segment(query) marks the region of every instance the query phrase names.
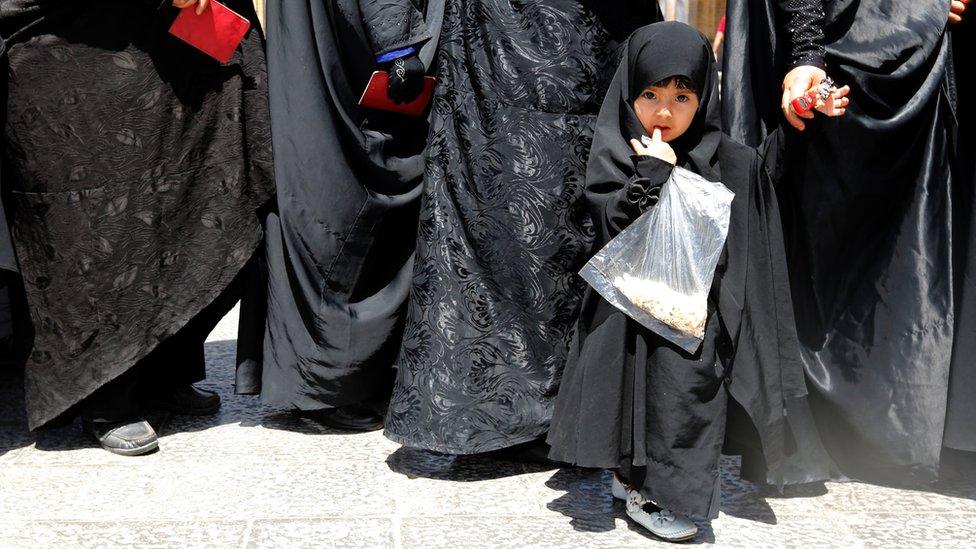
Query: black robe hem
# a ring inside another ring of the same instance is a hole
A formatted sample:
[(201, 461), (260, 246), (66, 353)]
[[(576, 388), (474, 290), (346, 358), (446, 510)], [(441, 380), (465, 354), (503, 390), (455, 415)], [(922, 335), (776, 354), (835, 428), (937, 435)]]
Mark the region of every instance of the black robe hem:
[(548, 427), (531, 434), (510, 438), (496, 444), (478, 445), (477, 451), (472, 451), (470, 445), (464, 446), (455, 446), (443, 444), (431, 444), (427, 442), (419, 441), (407, 436), (402, 436), (385, 429), (383, 433), (386, 438), (403, 446), (452, 455), (478, 455), (502, 450), (526, 443), (538, 440), (548, 434)]
[(207, 292), (204, 299), (194, 301), (200, 305), (188, 310), (179, 320), (159, 329), (147, 333), (143, 341), (155, 338), (155, 344), (147, 345), (137, 353), (128, 366), (120, 369), (118, 364), (111, 364), (104, 366), (105, 370), (115, 372), (103, 384), (67, 401), (63, 408), (54, 412), (39, 414), (32, 413), (28, 402), (28, 427), (32, 432), (42, 428), (47, 424), (67, 414), (72, 413), (77, 406), (101, 387), (116, 379), (127, 372), (153, 351), (169, 337), (174, 335), (220, 296), (248, 263), (262, 241), (261, 234), (246, 246), (248, 253), (240, 264), (233, 269), (233, 276), (229, 276), (226, 282), (219, 287)]

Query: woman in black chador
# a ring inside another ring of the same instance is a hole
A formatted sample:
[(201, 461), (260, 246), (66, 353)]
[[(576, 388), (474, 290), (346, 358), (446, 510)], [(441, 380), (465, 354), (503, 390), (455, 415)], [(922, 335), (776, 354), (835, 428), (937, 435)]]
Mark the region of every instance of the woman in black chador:
[(276, 156), (277, 208), (267, 219), (267, 293), (245, 300), (241, 327), (258, 349), (248, 343), (240, 348), (237, 391), (243, 393), (261, 392), (264, 402), (297, 411), (308, 412), (331, 426), (360, 430), (380, 428), (392, 385), (394, 362), (400, 341), (413, 262), (427, 120), (361, 109), (357, 104), (374, 70), (390, 71), (390, 96), (401, 101), (415, 98), (426, 74), (421, 57), (432, 57), (431, 30), (412, 0), (280, 0), (269, 3), (267, 16), (271, 113)]
[[(776, 482), (785, 450), (784, 401), (804, 394), (776, 197), (764, 164), (756, 150), (734, 142), (721, 133), (717, 75), (709, 42), (701, 33), (684, 24), (668, 22), (643, 27), (629, 39), (599, 116), (586, 176), (586, 200), (596, 228), (595, 250), (601, 248), (655, 204), (675, 165), (722, 184), (734, 193), (729, 233), (709, 297), (709, 314), (703, 344), (691, 355), (637, 323), (592, 290), (588, 290), (561, 386), (548, 439), (552, 458), (582, 466), (618, 469), (613, 488), (614, 496), (627, 499), (627, 514), (661, 538), (676, 541), (694, 536), (698, 529), (685, 515), (713, 519), (719, 511), (719, 457), (726, 440), (727, 409), (738, 411), (728, 428), (738, 433), (757, 433), (769, 478)], [(841, 93), (836, 98), (838, 107), (846, 101)]]
[(583, 282), (576, 276), (592, 240), (592, 228), (581, 203), (582, 179), (596, 113), (603, 98), (621, 42), (637, 27), (660, 18), (655, 2), (640, 0), (531, 0), (515, 3), (497, 0), (431, 0), (427, 5), (444, 9), (437, 58), (437, 85), (427, 151), (415, 264), (403, 342), (397, 361), (397, 376), (385, 434), (401, 444), (458, 454), (483, 453), (538, 439), (547, 431), (572, 325), (578, 311)]
[(953, 6), (954, 16), (950, 20), (953, 55), (953, 67), (956, 79), (955, 104), (958, 134), (954, 149), (957, 182), (953, 198), (954, 224), (953, 246), (956, 253), (954, 266), (956, 298), (956, 333), (949, 383), (950, 390), (943, 443), (946, 448), (976, 453), (976, 400), (972, 397), (976, 389), (976, 285), (976, 103), (972, 99), (976, 94), (976, 71), (972, 70), (972, 52), (976, 50), (976, 6), (971, 2), (960, 6), (957, 2)]
[(976, 386), (973, 364), (973, 306), (964, 257), (952, 255), (970, 241), (967, 213), (956, 210), (972, 200), (965, 172), (971, 169), (972, 151), (954, 145), (957, 121), (964, 113), (956, 109), (957, 92), (948, 24), (950, 1), (784, 0), (761, 2), (731, 0), (729, 8), (723, 93), (725, 128), (735, 138), (754, 145), (782, 121), (781, 83), (789, 90), (795, 74), (825, 74), (852, 87), (848, 114), (839, 120), (801, 121), (807, 127), (785, 150), (780, 195), (797, 322), (810, 406), (789, 413), (800, 451), (788, 477), (799, 482), (838, 474), (886, 483), (937, 479), (943, 447), (976, 450), (971, 403)]
[[(228, 64), (222, 65), (167, 33), (177, 11), (159, 0), (0, 0), (0, 32), (5, 40), (3, 131), (3, 191), (33, 329), (33, 348), (25, 369), (29, 427), (38, 428), (70, 411), (80, 410), (85, 428), (109, 451), (135, 456), (158, 446), (152, 427), (142, 419), (149, 405), (194, 414), (215, 413), (219, 405), (218, 395), (194, 389), (191, 384), (205, 377), (203, 345), (209, 331), (236, 300), (240, 274), (262, 239), (259, 211), (273, 194), (263, 42), (250, 0), (229, 1), (230, 7), (250, 17), (254, 27)], [(176, 0), (176, 4), (200, 7), (194, 0)]]

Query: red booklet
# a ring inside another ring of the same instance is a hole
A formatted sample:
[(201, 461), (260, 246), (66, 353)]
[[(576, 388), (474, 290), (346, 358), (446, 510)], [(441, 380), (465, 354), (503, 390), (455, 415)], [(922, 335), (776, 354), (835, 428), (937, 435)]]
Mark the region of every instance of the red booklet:
[(387, 96), (388, 80), (388, 74), (384, 71), (375, 71), (372, 76), (359, 102), (360, 106), (368, 108), (393, 112), (416, 117), (423, 116), (432, 98), (435, 85), (435, 77), (425, 76), (423, 90), (417, 98), (410, 102), (397, 104)]
[(250, 28), (250, 22), (244, 17), (214, 0), (200, 16), (195, 13), (196, 5), (182, 9), (169, 30), (170, 33), (222, 63), (227, 63)]

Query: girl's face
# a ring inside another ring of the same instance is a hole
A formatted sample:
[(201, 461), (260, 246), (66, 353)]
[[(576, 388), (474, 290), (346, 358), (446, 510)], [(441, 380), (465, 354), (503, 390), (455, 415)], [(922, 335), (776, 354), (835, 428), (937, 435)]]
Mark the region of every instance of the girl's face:
[(660, 129), (663, 142), (669, 142), (683, 135), (690, 126), (698, 110), (699, 102), (697, 94), (693, 90), (679, 88), (673, 80), (665, 86), (650, 86), (643, 91), (634, 102), (633, 107), (639, 120), (650, 137), (655, 129)]

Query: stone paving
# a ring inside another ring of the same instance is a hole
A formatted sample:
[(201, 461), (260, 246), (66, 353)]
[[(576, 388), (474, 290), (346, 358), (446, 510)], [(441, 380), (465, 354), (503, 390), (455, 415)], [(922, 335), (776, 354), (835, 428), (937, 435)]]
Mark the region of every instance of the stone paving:
[[(138, 458), (117, 457), (99, 449), (81, 435), (78, 423), (33, 435), (26, 431), (19, 380), (8, 371), (0, 376), (0, 547), (445, 547), (666, 547), (630, 523), (609, 494), (609, 475), (601, 471), (553, 468), (482, 457), (454, 457), (401, 448), (378, 433), (352, 434), (333, 431), (320, 425), (262, 405), (256, 398), (233, 396), (231, 384), (237, 321), (232, 313), (212, 335), (207, 350), (211, 377), (205, 385), (220, 392), (225, 402), (220, 415), (210, 418), (152, 417), (161, 437), (161, 452)], [(767, 497), (751, 485), (737, 479), (735, 459), (725, 459), (722, 514), (692, 543), (729, 547), (976, 547), (976, 477), (969, 476), (928, 491), (901, 490), (855, 483), (838, 483), (792, 491), (789, 497)]]

